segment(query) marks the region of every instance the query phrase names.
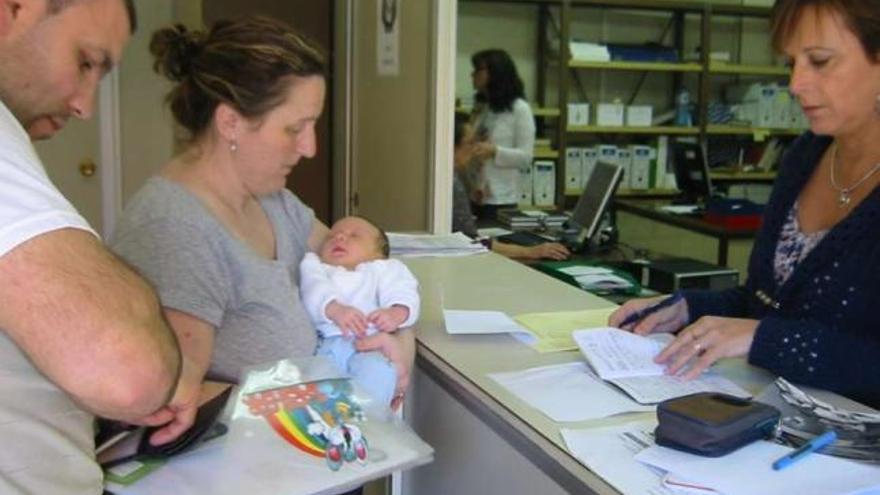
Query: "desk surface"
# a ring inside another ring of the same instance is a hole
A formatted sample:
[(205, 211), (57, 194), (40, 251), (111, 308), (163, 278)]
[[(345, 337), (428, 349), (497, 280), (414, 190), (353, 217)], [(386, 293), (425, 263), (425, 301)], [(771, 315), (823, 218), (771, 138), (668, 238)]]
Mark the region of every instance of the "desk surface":
[[(621, 424), (645, 415), (624, 415), (581, 423), (556, 423), (508, 392), (489, 377), (488, 373), (520, 370), (533, 367), (581, 360), (577, 351), (540, 354), (506, 335), (450, 335), (445, 332), (442, 309), (500, 310), (512, 315), (531, 312), (574, 310), (605, 307), (611, 303), (493, 253), (467, 257), (410, 259), (405, 261), (421, 282), (422, 310), (418, 333), (418, 365), (474, 414), (500, 434), (521, 453), (569, 492), (590, 493), (617, 493), (613, 489), (569, 454), (559, 433), (560, 427), (572, 428)], [(768, 374), (744, 364), (743, 360), (731, 360), (721, 365), (722, 372), (751, 392), (756, 393), (771, 380)]]
[(734, 239), (750, 239), (755, 237), (757, 229), (735, 229), (723, 227), (706, 221), (699, 217), (684, 215), (677, 215), (658, 210), (659, 206), (671, 204), (668, 200), (623, 200), (617, 199), (614, 204), (619, 210), (628, 212), (671, 225), (719, 238)]

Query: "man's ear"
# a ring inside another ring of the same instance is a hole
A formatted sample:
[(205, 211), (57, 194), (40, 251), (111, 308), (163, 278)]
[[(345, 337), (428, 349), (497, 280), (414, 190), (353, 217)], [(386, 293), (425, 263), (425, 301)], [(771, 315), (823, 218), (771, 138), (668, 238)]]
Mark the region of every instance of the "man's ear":
[(219, 103), (214, 112), (214, 123), (220, 136), (227, 141), (232, 142), (236, 141), (243, 130), (246, 121), (242, 115), (236, 110), (226, 103)]
[(48, 14), (48, 0), (0, 0), (0, 39), (8, 39), (28, 30), (32, 26)]

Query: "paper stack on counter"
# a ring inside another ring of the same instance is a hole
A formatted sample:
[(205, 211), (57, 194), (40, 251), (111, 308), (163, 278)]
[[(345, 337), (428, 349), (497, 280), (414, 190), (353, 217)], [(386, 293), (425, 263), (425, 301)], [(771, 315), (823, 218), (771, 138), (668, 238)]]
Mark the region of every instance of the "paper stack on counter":
[(483, 244), (468, 237), (460, 232), (446, 235), (388, 233), (391, 256), (406, 257), (449, 256), (462, 256), (488, 252)]
[(752, 397), (749, 393), (731, 381), (711, 371), (706, 372), (696, 379), (686, 380), (665, 374), (665, 367), (652, 361), (672, 338), (671, 334), (655, 334), (648, 338), (615, 328), (605, 327), (575, 331), (573, 338), (590, 365), (601, 378), (617, 386), (638, 402), (644, 404), (655, 404), (668, 399), (700, 392), (719, 392), (745, 398)]

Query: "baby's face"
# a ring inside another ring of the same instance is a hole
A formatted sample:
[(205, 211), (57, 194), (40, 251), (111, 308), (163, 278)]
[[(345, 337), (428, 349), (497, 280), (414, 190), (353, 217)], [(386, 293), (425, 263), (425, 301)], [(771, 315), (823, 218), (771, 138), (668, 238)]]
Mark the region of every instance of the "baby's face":
[(320, 258), (324, 263), (354, 269), (358, 264), (368, 261), (379, 259), (383, 257), (379, 247), (379, 240), (380, 234), (378, 229), (363, 219), (355, 217), (346, 217), (336, 222), (332, 227), (320, 250)]

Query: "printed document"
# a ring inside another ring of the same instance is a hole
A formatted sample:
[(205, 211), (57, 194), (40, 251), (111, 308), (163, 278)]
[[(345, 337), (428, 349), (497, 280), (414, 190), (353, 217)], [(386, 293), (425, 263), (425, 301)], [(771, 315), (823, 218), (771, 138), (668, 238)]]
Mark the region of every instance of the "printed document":
[(601, 378), (617, 386), (638, 402), (644, 404), (655, 404), (668, 399), (705, 391), (726, 393), (732, 395), (746, 398), (751, 397), (749, 393), (731, 381), (711, 371), (707, 371), (699, 377), (692, 380), (684, 380), (676, 376), (665, 375), (665, 366), (653, 362), (654, 358), (673, 337), (669, 334), (656, 334), (649, 337), (640, 336), (620, 329), (604, 327), (576, 331), (573, 335), (574, 340), (591, 366)]
[(655, 445), (636, 454), (636, 460), (712, 488), (726, 495), (773, 495), (784, 494), (813, 495), (875, 493), (880, 489), (880, 466), (861, 463), (820, 454), (812, 454), (788, 468), (778, 471), (772, 470), (772, 463), (777, 459), (793, 451), (793, 449), (765, 441), (758, 441), (722, 457), (715, 458), (699, 456)]
[(489, 374), (490, 377), (524, 402), (534, 407), (556, 422), (569, 422), (596, 419), (627, 412), (637, 412), (652, 411), (654, 407), (641, 405), (615, 390), (596, 376), (585, 363), (581, 362), (568, 363), (534, 368), (521, 371)]
[(528, 329), (537, 337), (537, 341), (532, 347), (540, 353), (576, 350), (577, 346), (572, 338), (572, 334), (576, 329), (601, 326), (607, 322), (610, 314), (616, 309), (616, 305), (603, 308), (575, 311), (567, 311), (521, 314), (514, 317), (517, 322)]

